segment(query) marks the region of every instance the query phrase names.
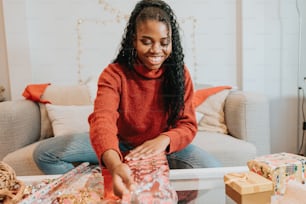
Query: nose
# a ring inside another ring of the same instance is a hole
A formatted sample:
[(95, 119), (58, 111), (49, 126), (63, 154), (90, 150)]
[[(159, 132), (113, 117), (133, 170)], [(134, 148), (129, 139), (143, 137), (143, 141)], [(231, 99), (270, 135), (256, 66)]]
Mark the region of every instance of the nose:
[(152, 44), (152, 45), (150, 49), (151, 52), (159, 52), (162, 48), (162, 47), (159, 43), (156, 43)]

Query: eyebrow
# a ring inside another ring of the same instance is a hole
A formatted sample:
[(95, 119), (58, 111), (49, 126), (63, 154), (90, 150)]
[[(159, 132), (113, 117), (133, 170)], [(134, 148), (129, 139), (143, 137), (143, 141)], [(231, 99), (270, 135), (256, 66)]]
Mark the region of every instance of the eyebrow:
[[(152, 39), (154, 39), (152, 37), (148, 36), (147, 36), (143, 35), (145, 36), (140, 36), (141, 38)], [(167, 39), (167, 40), (171, 38), (168, 36), (166, 37), (161, 38), (161, 40)]]

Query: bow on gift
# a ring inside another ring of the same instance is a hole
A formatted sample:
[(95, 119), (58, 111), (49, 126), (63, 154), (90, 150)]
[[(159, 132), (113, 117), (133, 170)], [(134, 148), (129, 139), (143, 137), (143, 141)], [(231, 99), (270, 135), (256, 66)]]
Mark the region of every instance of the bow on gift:
[(225, 184), (229, 185), (230, 186), (237, 191), (242, 194), (246, 194), (251, 193), (263, 191), (263, 183), (258, 182), (258, 178), (255, 178), (255, 175), (257, 174), (250, 172), (247, 173), (230, 173), (225, 176)]

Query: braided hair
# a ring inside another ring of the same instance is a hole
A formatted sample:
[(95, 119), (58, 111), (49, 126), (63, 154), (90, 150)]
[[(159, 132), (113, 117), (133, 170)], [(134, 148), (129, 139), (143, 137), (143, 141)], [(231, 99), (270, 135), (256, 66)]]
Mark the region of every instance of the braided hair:
[(113, 62), (127, 66), (129, 69), (133, 69), (136, 60), (135, 49), (133, 45), (133, 41), (136, 34), (137, 22), (152, 19), (165, 23), (169, 30), (171, 30), (172, 50), (171, 54), (165, 61), (163, 65), (165, 68), (163, 83), (162, 87), (165, 109), (168, 114), (168, 122), (167, 120), (168, 127), (174, 127), (183, 112), (184, 108), (185, 83), (184, 66), (184, 57), (183, 50), (180, 39), (179, 28), (174, 12), (168, 4), (161, 0), (142, 0), (136, 4), (136, 6), (132, 12), (126, 27), (118, 54)]

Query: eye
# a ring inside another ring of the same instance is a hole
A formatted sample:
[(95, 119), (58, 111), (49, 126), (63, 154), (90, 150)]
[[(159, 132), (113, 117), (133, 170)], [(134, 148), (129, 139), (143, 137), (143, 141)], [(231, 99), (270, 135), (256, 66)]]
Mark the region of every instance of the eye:
[(161, 41), (161, 46), (165, 47), (169, 45), (170, 44), (170, 40), (166, 39), (166, 40)]
[(164, 42), (166, 43), (161, 43), (161, 46), (165, 47), (169, 45), (169, 42)]
[(151, 45), (152, 43), (152, 41), (148, 39), (142, 39), (141, 42), (145, 45)]

